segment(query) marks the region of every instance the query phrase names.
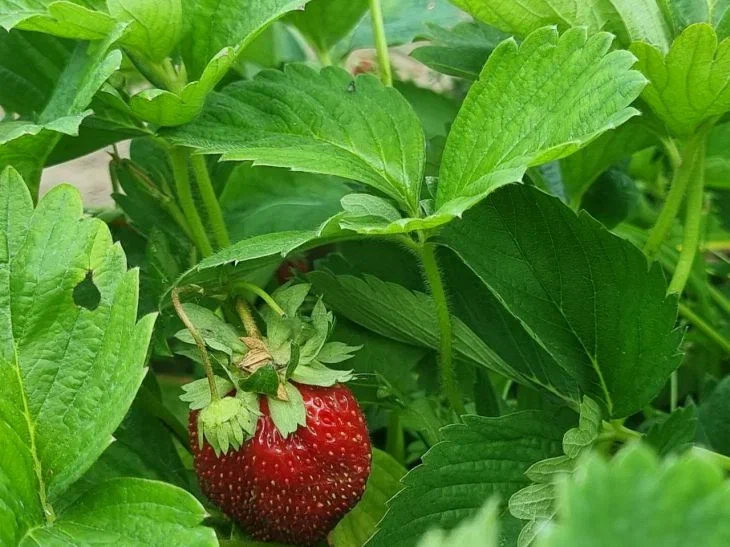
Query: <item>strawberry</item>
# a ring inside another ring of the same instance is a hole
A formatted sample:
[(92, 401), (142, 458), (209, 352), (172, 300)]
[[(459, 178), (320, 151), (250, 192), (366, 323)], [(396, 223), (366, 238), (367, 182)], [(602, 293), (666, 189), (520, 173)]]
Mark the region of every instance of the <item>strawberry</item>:
[(305, 273), (310, 272), (312, 268), (311, 263), (307, 258), (304, 257), (300, 258), (291, 258), (281, 263), (276, 272), (276, 276), (279, 283), (283, 284), (292, 279), (299, 273)]
[(257, 540), (309, 545), (325, 538), (338, 522), (361, 498), (370, 471), (371, 451), (366, 422), (357, 402), (349, 389), (340, 384), (325, 388), (296, 383), (306, 409), (306, 425), (284, 438), (273, 422), (266, 397), (260, 397), (260, 413), (254, 436), (236, 449), (217, 454), (207, 440), (199, 446), (197, 411), (191, 412), (189, 427), (196, 471), (202, 491), (225, 513), (235, 520)]

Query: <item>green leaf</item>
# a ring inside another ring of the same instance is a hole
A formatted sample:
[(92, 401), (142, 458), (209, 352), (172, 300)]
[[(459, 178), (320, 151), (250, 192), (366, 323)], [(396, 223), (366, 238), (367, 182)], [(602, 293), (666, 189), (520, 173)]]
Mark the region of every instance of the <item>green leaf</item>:
[(647, 432), (645, 440), (650, 445), (656, 450), (659, 456), (663, 457), (671, 453), (677, 453), (682, 452), (691, 447), (696, 435), (699, 420), (694, 406), (687, 407), (678, 409), (661, 422), (653, 424)]
[(419, 547), (495, 547), (499, 546), (498, 537), (498, 502), (494, 499), (487, 501), (481, 510), (473, 517), (464, 521), (453, 530), (446, 532), (442, 530), (432, 530), (422, 537), (418, 544)]
[(649, 79), (649, 84), (642, 93), (642, 98), (673, 134), (683, 136), (692, 134), (704, 123), (727, 112), (730, 108), (730, 41), (726, 40), (718, 44), (718, 38), (713, 28), (707, 24), (702, 23), (689, 26), (675, 39), (666, 55), (659, 49), (648, 44), (639, 42), (632, 44), (631, 50), (638, 58), (637, 68)]
[(730, 543), (730, 490), (721, 470), (707, 460), (690, 453), (678, 459), (659, 461), (651, 450), (639, 443), (624, 449), (608, 463), (596, 455), (579, 470), (574, 477), (561, 485), (559, 500), (560, 508), (557, 523), (548, 530), (538, 543), (542, 547), (588, 547), (610, 545), (641, 545), (647, 547), (697, 545), (705, 547), (721, 547)]
[(350, 191), (348, 185), (339, 178), (291, 171), (287, 169), (264, 167), (252, 167), (243, 163), (233, 170), (220, 197), (221, 204), (232, 241), (236, 242), (245, 238), (273, 232), (314, 229), (341, 210), (340, 199)]
[[(211, 397), (210, 386), (207, 378), (202, 378), (181, 386), (184, 393), (179, 398), (188, 404), (191, 410), (198, 410), (208, 406), (211, 402)], [(217, 392), (222, 396), (227, 394), (234, 389), (234, 385), (227, 379), (214, 375)]]
[(0, 27), (10, 30), (15, 27), (21, 29), (40, 32), (66, 38), (85, 40), (103, 40), (113, 34), (119, 23), (107, 13), (94, 9), (105, 6), (97, 2), (85, 2), (81, 0), (0, 0)]
[(164, 483), (136, 478), (111, 479), (96, 486), (66, 510), (62, 516), (51, 526), (33, 529), (19, 543), (19, 547), (33, 547), (39, 545), (82, 545), (105, 544), (147, 545), (188, 545), (192, 547), (212, 547), (218, 544), (214, 530), (199, 525), (207, 515), (203, 506), (183, 489)]
[(345, 2), (338, 0), (311, 0), (302, 11), (294, 11), (287, 17), (287, 21), (295, 26), (315, 49), (320, 52), (327, 52), (341, 40), (350, 34), (358, 23), (364, 16), (368, 9), (368, 0), (352, 0)]
[(199, 79), (211, 60), (225, 48), (232, 47), (236, 55), (255, 39), (268, 25), (288, 12), (304, 6), (309, 0), (198, 0), (183, 3), (183, 11), (184, 21), (189, 22), (189, 31), (181, 44), (182, 55), (190, 80)]
[(572, 154), (605, 132), (620, 125), (638, 113), (630, 105), (646, 84), (641, 74), (630, 69), (635, 59), (627, 52), (619, 50), (610, 51), (612, 36), (603, 32), (587, 37), (585, 29), (572, 29), (559, 36), (555, 28), (544, 28), (531, 33), (519, 47), (514, 40), (504, 41), (494, 50), (477, 81), (471, 88), (449, 135), (442, 159), (436, 205), (445, 214), (459, 215), (497, 187), (520, 179), (528, 167), (543, 164)]
[(289, 399), (286, 401), (282, 401), (274, 397), (267, 397), (271, 419), (281, 435), (285, 438), (296, 431), (299, 426), (306, 426), (307, 411), (301, 394), (297, 388), (292, 384), (288, 382), (284, 385)]
[(601, 410), (598, 404), (590, 398), (586, 396), (583, 400), (580, 407), (580, 413), (579, 424), (577, 428), (573, 428), (566, 432), (563, 439), (563, 449), (565, 453), (569, 458), (573, 459), (577, 458), (589, 448), (590, 448), (597, 438), (602, 424), (602, 417)]
[(494, 26), (505, 32), (523, 37), (537, 29), (549, 25), (556, 25), (561, 32), (573, 27), (585, 27), (591, 35), (602, 30), (614, 33), (623, 45), (639, 40), (654, 44), (666, 50), (671, 40), (671, 32), (656, 0), (584, 0), (580, 2), (569, 0), (526, 0), (519, 3), (509, 3), (498, 0), (452, 0), (455, 4), (471, 14), (477, 19)]
[[(427, 142), (436, 137), (445, 137), (458, 112), (459, 102), (453, 97), (438, 92), (427, 87), (422, 87), (413, 82), (395, 81), (394, 86), (405, 98), (411, 105), (420, 119)], [(427, 143), (427, 154), (429, 145), (431, 144)]]
[(92, 112), (86, 110), (94, 95), (105, 81), (120, 65), (122, 55), (118, 50), (108, 52), (109, 47), (117, 34), (104, 41), (91, 43), (80, 42), (77, 46), (56, 83), (52, 94), (33, 124), (25, 122), (0, 122), (0, 171), (8, 165), (14, 166), (24, 177), (31, 190), (31, 196), (37, 197), (41, 171), (45, 161), (60, 138), (59, 131), (69, 134), (75, 134), (81, 121)]
[(225, 48), (212, 58), (198, 80), (189, 83), (178, 93), (156, 88), (142, 91), (131, 98), (130, 106), (135, 115), (151, 123), (161, 126), (176, 126), (190, 122), (196, 118), (202, 111), (207, 97), (232, 66), (235, 56), (233, 48)]
[[(338, 314), (380, 335), (408, 344), (435, 349), (439, 348), (439, 332), (433, 300), (428, 294), (409, 290), (397, 284), (384, 282), (372, 276), (367, 276), (363, 279), (348, 275), (334, 276), (324, 271), (315, 271), (308, 276), (316, 292), (323, 294), (326, 305)], [(456, 356), (482, 365), (502, 373), (506, 373), (501, 360), (480, 338), (457, 318), (453, 316), (454, 336), (454, 348)]]
[(416, 49), (411, 53), (413, 57), (433, 70), (449, 75), (474, 80), (478, 78), (488, 57), (501, 41), (508, 36), (492, 27), (478, 23), (465, 22), (457, 25), (450, 30), (436, 25), (429, 25), (428, 37), (431, 43)]
[(124, 42), (125, 47), (131, 50), (136, 54), (157, 62), (161, 61), (170, 54), (180, 41), (183, 31), (182, 0), (107, 0), (107, 5), (110, 15), (119, 21), (129, 23), (125, 33)]
[(463, 416), (464, 424), (446, 426), (442, 431), (445, 438), (424, 455), (422, 464), (409, 472), (402, 480), (404, 487), (389, 503), (389, 510), (378, 526), (378, 530), (368, 543), (368, 547), (386, 546), (391, 547), (417, 545), (418, 537), (434, 526), (453, 528), (461, 521), (475, 514), (487, 499), (495, 494), (505, 500), (513, 493), (529, 483), (524, 473), (533, 462), (561, 454), (561, 440), (565, 427), (556, 415), (539, 411), (525, 411), (497, 418), (473, 416)]
[(730, 3), (726, 0), (718, 0), (711, 2), (697, 2), (693, 0), (668, 0), (663, 3), (666, 5), (666, 12), (673, 25), (675, 33), (679, 33), (687, 27), (695, 23), (709, 23), (714, 26), (720, 39), (726, 38), (730, 32)]
[(276, 395), (280, 382), (279, 376), (275, 367), (271, 364), (267, 364), (259, 368), (252, 374), (248, 377), (240, 381), (239, 385), (242, 390), (270, 395)]
[(362, 348), (362, 346), (351, 346), (338, 341), (325, 343), (317, 356), (318, 361), (325, 364), (333, 364), (342, 362), (352, 358), (356, 352)]
[(400, 480), (406, 472), (405, 468), (386, 452), (373, 447), (371, 470), (362, 499), (358, 503), (337, 525), (333, 531), (328, 535), (328, 540), (333, 547), (361, 547), (372, 534), (378, 522), (386, 512), (386, 502), (394, 496), (401, 488)]
[(301, 384), (329, 387), (339, 383), (344, 383), (350, 381), (353, 377), (352, 371), (346, 371), (330, 369), (317, 362), (306, 365), (300, 365), (296, 367), (291, 375), (292, 380)]
[(607, 410), (606, 417), (620, 418), (641, 409), (657, 395), (680, 360), (679, 347), (682, 333), (674, 329), (677, 313), (676, 298), (665, 297), (666, 285), (662, 271), (656, 264), (649, 268), (642, 252), (625, 240), (613, 235), (586, 214), (576, 215), (556, 198), (524, 185), (511, 185), (496, 192), (477, 208), (465, 215), (463, 221), (451, 223), (442, 234), (445, 245), (455, 251), (511, 313), (561, 366), (552, 373), (575, 380), (583, 393), (591, 397)]
[(637, 183), (626, 173), (618, 168), (612, 168), (601, 175), (582, 197), (580, 207), (586, 211), (594, 218), (600, 221), (606, 228), (611, 229), (626, 220), (631, 218), (640, 211), (642, 196)]
[[(183, 308), (191, 321), (199, 330), (207, 346), (217, 351), (221, 351), (234, 358), (239, 357), (246, 353), (248, 349), (240, 339), (240, 335), (233, 326), (210, 310), (192, 303), (184, 303)], [(196, 342), (186, 328), (176, 333), (175, 337), (182, 341), (192, 345)]]
[[(138, 273), (127, 270), (125, 257), (120, 245), (114, 245), (107, 227), (102, 221), (84, 216), (78, 191), (64, 184), (51, 190), (34, 211), (29, 191), (21, 177), (11, 168), (0, 173), (0, 287), (0, 382), (3, 386), (0, 414), (0, 498), (17, 517), (0, 531), (2, 543), (16, 544), (29, 529), (45, 524), (55, 500), (92, 465), (110, 443), (112, 434), (122, 420), (146, 371), (143, 367), (155, 317), (147, 315), (137, 324)], [(75, 304), (72, 292), (89, 274), (101, 297), (93, 310)]]
[(710, 131), (707, 137), (705, 164), (706, 169), (705, 174), (705, 183), (707, 187), (719, 189), (730, 189), (730, 158), (727, 154), (728, 147), (730, 146), (730, 123), (725, 123), (714, 126)]
[(701, 427), (711, 446), (714, 450), (730, 457), (730, 378), (725, 378), (716, 386), (707, 399), (703, 401), (699, 408), (698, 415)]
[[(415, 39), (427, 33), (428, 24), (437, 24), (447, 27), (452, 26), (466, 19), (465, 15), (448, 0), (381, 0), (385, 33), (389, 46), (410, 43)], [(373, 48), (375, 44), (370, 17), (363, 19), (346, 45), (348, 50), (367, 48)]]
[(328, 67), (319, 72), (300, 64), (287, 65), (284, 71), (263, 71), (252, 81), (237, 82), (229, 86), (221, 93), (214, 94), (202, 114), (194, 123), (170, 132), (167, 136), (175, 143), (193, 147), (206, 154), (223, 154), (223, 160), (253, 160), (256, 165), (286, 167), (296, 170), (340, 176), (368, 184), (396, 201), (413, 214), (417, 213), (425, 159), (425, 139), (417, 117), (408, 103), (394, 89), (385, 87), (372, 75), (362, 75), (355, 78), (340, 68)]

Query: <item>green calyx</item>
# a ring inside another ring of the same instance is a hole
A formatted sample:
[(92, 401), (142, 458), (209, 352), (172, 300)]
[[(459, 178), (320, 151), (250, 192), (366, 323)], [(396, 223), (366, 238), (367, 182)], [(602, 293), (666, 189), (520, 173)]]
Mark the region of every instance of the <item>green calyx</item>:
[(212, 446), (216, 454), (227, 453), (230, 447), (238, 450), (245, 440), (253, 436), (260, 413), (258, 409), (258, 400), (256, 394), (240, 391), (234, 396), (228, 396), (212, 402), (200, 411), (198, 418), (198, 439), (199, 447), (202, 448), (204, 439)]

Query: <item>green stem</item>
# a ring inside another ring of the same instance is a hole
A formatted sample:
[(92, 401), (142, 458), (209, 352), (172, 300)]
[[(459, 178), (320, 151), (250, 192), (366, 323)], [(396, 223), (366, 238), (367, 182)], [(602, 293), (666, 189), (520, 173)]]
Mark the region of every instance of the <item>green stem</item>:
[(385, 31), (380, 0), (369, 0), (371, 17), (371, 22), (376, 48), (381, 79), (384, 85), (389, 86), (393, 86), (392, 72), (387, 41)]
[(252, 338), (261, 339), (261, 335), (249, 304), (242, 298), (237, 298), (235, 304), (236, 310), (240, 318), (248, 337)]
[(205, 231), (202, 221), (195, 204), (190, 183), (188, 169), (187, 156), (184, 150), (177, 148), (172, 148), (170, 151), (172, 170), (179, 202), (187, 221), (193, 241), (203, 257), (211, 256), (213, 250)]
[(323, 49), (317, 49), (317, 55), (321, 65), (324, 66), (332, 66), (333, 62), (331, 55), (331, 51), (326, 47)]
[(691, 178), (695, 171), (694, 167), (698, 153), (704, 141), (704, 133), (699, 133), (689, 139), (682, 151), (681, 160), (674, 173), (674, 177), (666, 201), (656, 222), (650, 233), (644, 249), (645, 253), (650, 260), (654, 260), (673, 225), (682, 203)]
[(190, 160), (201, 197), (206, 210), (215, 241), (219, 248), (229, 247), (231, 243), (223, 217), (223, 213), (213, 187), (203, 155), (191, 155), (188, 151), (188, 156)]
[(405, 451), (404, 432), (403, 427), (398, 410), (394, 409), (390, 413), (388, 420), (386, 439), (385, 451), (393, 457), (397, 461), (403, 465), (405, 461)]
[(435, 304), (440, 333), (440, 340), (439, 359), (441, 378), (444, 391), (453, 409), (460, 415), (465, 414), (465, 409), (456, 384), (453, 360), (453, 352), (452, 341), (453, 333), (452, 324), (443, 282), (436, 259), (434, 246), (424, 241), (420, 249), (420, 254), (426, 278), (431, 290), (431, 294)]
[(180, 293), (184, 290), (178, 287), (173, 289), (171, 294), (172, 302), (177, 314), (193, 338), (202, 358), (203, 366), (209, 385), (212, 401), (216, 401), (220, 400), (220, 396), (218, 392), (212, 367), (207, 349), (204, 340), (197, 329), (187, 315), (180, 301)]
[(700, 140), (700, 145), (695, 155), (693, 174), (688, 190), (682, 246), (678, 262), (668, 289), (668, 293), (682, 294), (690, 275), (695, 258), (700, 245), (704, 191), (704, 140)]
[(679, 312), (684, 317), (699, 330), (719, 346), (726, 353), (730, 355), (730, 342), (701, 317), (694, 312), (688, 305), (680, 302), (679, 305)]
[(676, 411), (678, 404), (678, 373), (675, 369), (670, 376), (670, 412)]
[(722, 292), (712, 285), (708, 285), (708, 290), (711, 297), (715, 302), (726, 314), (730, 314), (730, 300)]
[(271, 296), (267, 292), (257, 285), (240, 281), (235, 283), (234, 287), (238, 289), (242, 289), (253, 293), (258, 296), (276, 313), (281, 317), (286, 316), (285, 312)]

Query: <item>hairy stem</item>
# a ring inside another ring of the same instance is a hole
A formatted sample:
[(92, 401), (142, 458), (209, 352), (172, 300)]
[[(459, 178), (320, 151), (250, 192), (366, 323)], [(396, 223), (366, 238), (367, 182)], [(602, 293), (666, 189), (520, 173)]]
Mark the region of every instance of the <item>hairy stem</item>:
[(231, 245), (228, 233), (223, 217), (222, 209), (215, 193), (211, 179), (203, 155), (188, 154), (190, 161), (201, 197), (207, 213), (215, 242), (220, 249)]
[(276, 313), (281, 317), (287, 314), (285, 312), (268, 293), (257, 285), (245, 282), (236, 282), (235, 287), (251, 292), (258, 296)]
[(195, 204), (190, 183), (188, 170), (187, 157), (184, 150), (177, 148), (170, 149), (170, 155), (177, 196), (189, 227), (193, 242), (203, 257), (211, 256), (213, 250), (204, 228), (202, 221)]
[(436, 309), (440, 333), (440, 341), (439, 356), (440, 372), (443, 389), (453, 409), (460, 415), (466, 414), (456, 383), (453, 359), (453, 349), (452, 345), (453, 331), (452, 324), (443, 282), (438, 266), (433, 245), (423, 242), (420, 253), (426, 279), (429, 285)]
[(697, 314), (687, 305), (680, 302), (679, 305), (679, 313), (695, 327), (719, 346), (726, 354), (730, 355), (730, 342), (701, 317)]
[(235, 304), (236, 310), (246, 331), (248, 337), (253, 338), (260, 339), (261, 335), (250, 307), (246, 301), (242, 298), (237, 298)]
[(369, 0), (371, 18), (371, 22), (376, 48), (380, 73), (382, 82), (387, 86), (393, 86), (392, 72), (387, 41), (386, 37), (380, 0)]
[(676, 167), (670, 190), (665, 203), (644, 247), (644, 252), (650, 260), (654, 260), (673, 225), (679, 211), (691, 178), (695, 171), (696, 160), (704, 141), (704, 133), (699, 133), (690, 138), (682, 151), (679, 163)]
[(700, 243), (704, 192), (704, 139), (702, 139), (695, 155), (693, 174), (688, 190), (682, 247), (677, 265), (668, 289), (668, 293), (682, 294), (690, 275), (692, 268)]
[(214, 375), (208, 352), (204, 340), (185, 312), (180, 300), (180, 294), (182, 291), (179, 287), (172, 290), (171, 296), (174, 309), (193, 338), (203, 361), (203, 365), (209, 385), (212, 401), (217, 401), (221, 399), (217, 389)]

